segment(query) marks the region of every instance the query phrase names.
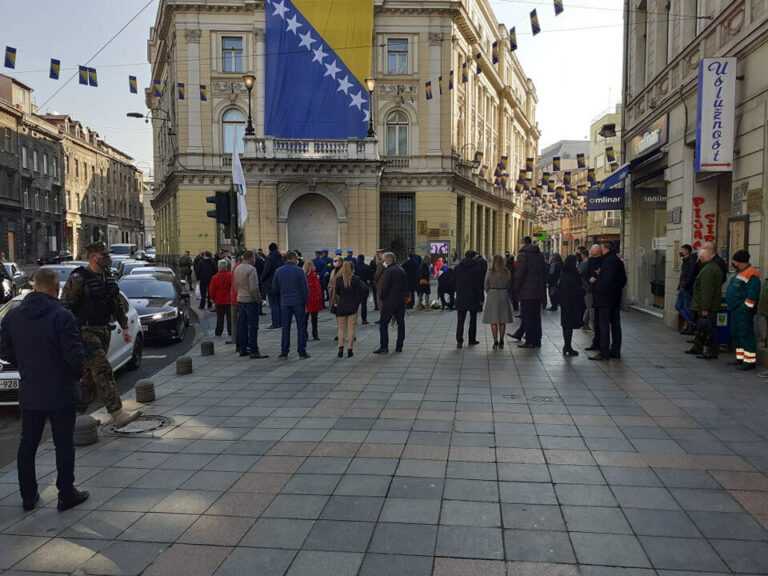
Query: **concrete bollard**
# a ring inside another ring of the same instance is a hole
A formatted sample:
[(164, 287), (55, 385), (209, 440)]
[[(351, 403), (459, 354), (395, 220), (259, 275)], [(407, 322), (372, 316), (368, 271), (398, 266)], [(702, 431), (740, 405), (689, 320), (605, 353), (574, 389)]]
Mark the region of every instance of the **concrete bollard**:
[(210, 341), (203, 341), (200, 345), (201, 352), (201, 356), (210, 356), (215, 354), (214, 342)]
[(89, 415), (77, 416), (75, 427), (74, 438), (74, 444), (77, 446), (87, 446), (98, 442), (98, 429), (99, 423), (96, 419)]
[(152, 402), (156, 399), (154, 382), (151, 380), (139, 380), (135, 386), (135, 393), (136, 401), (142, 403), (148, 403)]
[(187, 375), (193, 373), (193, 369), (192, 358), (185, 356), (178, 358), (176, 362), (176, 375)]

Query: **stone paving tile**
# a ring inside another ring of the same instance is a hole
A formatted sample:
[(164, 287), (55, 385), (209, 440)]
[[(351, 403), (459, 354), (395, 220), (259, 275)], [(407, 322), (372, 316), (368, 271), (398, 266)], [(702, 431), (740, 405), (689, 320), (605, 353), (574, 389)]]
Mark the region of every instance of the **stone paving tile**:
[(160, 543), (126, 542), (114, 542), (90, 558), (82, 567), (85, 573), (89, 575), (120, 576), (138, 576), (166, 549), (167, 545)]
[(566, 527), (559, 507), (548, 505), (516, 504), (502, 504), (502, 512), (504, 528), (524, 530), (566, 531)]
[(506, 559), (514, 561), (530, 562), (575, 563), (575, 558), (568, 534), (563, 532), (540, 532), (529, 530), (505, 530), (504, 534), (506, 553)]
[(384, 498), (368, 497), (346, 496), (333, 496), (328, 499), (327, 504), (322, 511), (321, 518), (331, 520), (366, 521), (370, 522), (376, 521), (384, 502)]
[(648, 557), (656, 569), (685, 570), (704, 572), (709, 571), (714, 572), (725, 571), (726, 567), (710, 544), (703, 539), (669, 538), (639, 536), (640, 541)]
[(349, 552), (365, 552), (375, 525), (374, 523), (319, 520), (314, 525), (303, 545), (302, 549)]
[(74, 571), (107, 545), (107, 541), (99, 540), (66, 539), (61, 538), (53, 538), (33, 551), (13, 567), (21, 571), (44, 572), (59, 572), (70, 573)]
[(441, 556), (464, 558), (491, 559), (504, 559), (504, 548), (501, 529), (484, 527), (444, 526), (439, 527), (436, 551), (436, 555)]
[(576, 555), (580, 563), (626, 567), (652, 567), (636, 537), (631, 535), (607, 534), (593, 534), (577, 532), (572, 532), (570, 535)]
[(308, 520), (272, 518), (260, 518), (253, 526), (240, 542), (240, 546), (248, 546), (266, 548), (277, 548), (300, 549), (307, 536), (314, 525), (314, 521)]
[(202, 546), (182, 544), (175, 544), (164, 552), (142, 573), (146, 576), (166, 576), (170, 574), (183, 574), (187, 576), (211, 576), (229, 555), (231, 548), (212, 546)]
[(370, 552), (385, 554), (429, 556), (434, 555), (437, 532), (437, 527), (433, 525), (412, 525), (388, 523), (381, 523), (376, 526), (369, 548)]
[(367, 554), (360, 569), (359, 576), (432, 576), (433, 572), (432, 566), (433, 562), (432, 558), (427, 557), (384, 554)]
[(355, 553), (308, 551), (302, 551), (296, 557), (286, 575), (291, 576), (355, 576), (362, 562), (363, 555)]
[(205, 515), (199, 517), (179, 539), (178, 542), (189, 544), (198, 544), (216, 546), (236, 546), (255, 521), (249, 518), (222, 516), (211, 516)]
[(35, 537), (16, 535), (8, 535), (0, 534), (0, 569), (9, 569), (31, 553), (47, 542), (50, 539), (43, 537)]
[(380, 522), (406, 523), (415, 524), (437, 524), (440, 516), (440, 500), (387, 498), (384, 503), (379, 519)]

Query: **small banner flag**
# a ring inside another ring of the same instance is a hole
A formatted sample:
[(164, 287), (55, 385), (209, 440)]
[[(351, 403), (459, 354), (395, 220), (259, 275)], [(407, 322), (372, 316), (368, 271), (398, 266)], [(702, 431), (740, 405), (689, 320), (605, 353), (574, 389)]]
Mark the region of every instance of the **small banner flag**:
[(536, 8), (530, 12), (530, 19), (532, 30), (534, 36), (538, 34), (541, 30), (539, 21)]
[(468, 63), (465, 61), (462, 65), (462, 83), (467, 83), (468, 81)]
[(483, 70), (482, 69), (482, 53), (478, 52), (476, 56), (476, 60), (477, 66), (476, 74), (478, 75), (482, 74)]
[(179, 100), (185, 100), (185, 84), (180, 82), (178, 83), (177, 84), (177, 95)]
[(84, 85), (88, 85), (88, 83), (89, 71), (87, 67), (83, 66), (79, 66), (78, 71), (79, 69), (79, 84)]
[(207, 86), (205, 85), (200, 85), (200, 100), (204, 102), (208, 101), (208, 95)]
[(49, 78), (51, 79), (58, 80), (60, 76), (60, 72), (61, 64), (60, 60), (51, 58), (50, 65)]
[(527, 158), (526, 159), (526, 166), (525, 170), (528, 172), (533, 172), (534, 170), (534, 159), (533, 157), (529, 157)]
[(88, 84), (93, 87), (98, 87), (97, 72), (95, 68), (88, 68)]
[(583, 153), (578, 153), (577, 156), (577, 166), (580, 170), (581, 169), (585, 168), (586, 164), (585, 159), (585, 154)]
[(562, 13), (564, 10), (563, 0), (554, 0), (554, 6), (555, 14), (556, 16)]
[(524, 183), (526, 181), (527, 177), (526, 170), (524, 169), (520, 169), (519, 174), (518, 181), (522, 183)]
[(17, 51), (15, 47), (6, 46), (5, 52), (5, 56), (4, 65), (8, 68), (15, 69), (16, 57)]
[(616, 162), (616, 158), (613, 146), (608, 146), (605, 150), (606, 158), (609, 164), (612, 164)]
[(594, 185), (596, 181), (595, 176), (595, 169), (593, 168), (588, 168), (587, 171), (587, 178), (590, 185)]
[(561, 169), (561, 159), (559, 156), (555, 156), (552, 160), (553, 166), (553, 171), (558, 173)]
[(550, 173), (548, 172), (543, 172), (542, 174), (541, 185), (547, 185), (548, 182), (550, 177)]
[(571, 172), (569, 171), (565, 171), (563, 175), (563, 184), (567, 190), (568, 189), (569, 189), (571, 185)]
[(443, 77), (441, 74), (438, 78), (438, 82), (439, 94), (442, 95), (443, 93)]
[(431, 81), (427, 81), (425, 85), (425, 89), (426, 97), (427, 100), (432, 100), (433, 96), (432, 91), (432, 83)]
[(129, 89), (130, 93), (135, 94), (139, 93), (138, 92), (137, 76), (129, 76)]
[(556, 186), (556, 181), (554, 178), (550, 178), (549, 182), (548, 183), (548, 190), (554, 190)]
[(449, 76), (449, 91), (452, 91), (454, 88), (454, 70), (451, 70)]
[(516, 29), (517, 28), (514, 27), (510, 28), (509, 35), (510, 49), (512, 52), (516, 51), (518, 47), (516, 33)]
[(499, 45), (498, 41), (494, 41), (492, 45), (492, 62), (495, 66), (499, 61)]
[(162, 97), (162, 88), (161, 81), (159, 80), (154, 80), (153, 83), (153, 97), (160, 98)]

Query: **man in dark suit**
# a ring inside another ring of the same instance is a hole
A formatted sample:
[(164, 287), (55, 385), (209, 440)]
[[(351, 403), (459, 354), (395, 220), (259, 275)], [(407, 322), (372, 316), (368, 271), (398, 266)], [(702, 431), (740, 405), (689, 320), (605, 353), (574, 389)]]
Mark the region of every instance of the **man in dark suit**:
[(455, 267), (456, 301), (456, 308), (458, 316), (456, 336), (457, 348), (462, 348), (464, 341), (464, 328), (467, 314), (470, 314), (469, 333), (469, 346), (479, 345), (477, 338), (477, 315), (483, 309), (485, 275), (481, 261), (473, 251), (468, 251), (463, 260)]
[(590, 360), (605, 361), (611, 358), (620, 359), (622, 336), (620, 314), (623, 290), (627, 281), (624, 263), (615, 253), (611, 242), (602, 243), (603, 258), (596, 276), (590, 280), (593, 288), (593, 305), (598, 311), (600, 345), (600, 352), (590, 358)]
[(380, 346), (373, 354), (387, 354), (389, 350), (389, 336), (388, 331), (390, 321), (394, 318), (397, 324), (397, 331), (396, 352), (402, 352), (405, 336), (405, 301), (408, 294), (407, 277), (402, 267), (397, 264), (394, 253), (388, 252), (383, 255), (383, 265), (385, 269), (380, 279), (380, 307), (381, 311), (379, 324), (380, 330)]
[(55, 272), (41, 269), (33, 277), (34, 292), (30, 293), (17, 308), (8, 312), (2, 323), (2, 336), (0, 340), (0, 357), (18, 368), (20, 375), (20, 404), (22, 412), (22, 429), (17, 461), (21, 497), (24, 509), (28, 511), (34, 509), (40, 499), (35, 468), (35, 455), (41, 440), (46, 421), (50, 421), (56, 456), (58, 499), (58, 509), (62, 511), (74, 507), (88, 499), (89, 493), (78, 491), (74, 485), (74, 468), (75, 464), (74, 431), (76, 419), (77, 385), (82, 372), (85, 354), (77, 323), (72, 313), (62, 306), (57, 299), (59, 288), (58, 277)]
[(534, 245), (530, 237), (525, 237), (518, 256), (515, 272), (515, 291), (520, 302), (522, 325), (511, 337), (518, 340), (525, 338), (525, 343), (520, 343), (519, 348), (541, 348), (542, 335), (541, 312), (543, 304), (546, 300), (546, 261), (538, 246)]

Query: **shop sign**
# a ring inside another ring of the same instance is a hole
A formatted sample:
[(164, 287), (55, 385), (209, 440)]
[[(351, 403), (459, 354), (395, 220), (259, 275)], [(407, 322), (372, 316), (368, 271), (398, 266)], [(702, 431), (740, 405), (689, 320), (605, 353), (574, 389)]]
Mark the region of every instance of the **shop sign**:
[(733, 172), (733, 166), (735, 127), (735, 111), (737, 64), (737, 58), (705, 58), (700, 61), (698, 75), (695, 168), (697, 172)]
[(441, 242), (429, 242), (429, 253), (435, 255), (446, 255), (450, 254), (450, 242), (446, 241)]
[(667, 199), (666, 190), (653, 190), (651, 191), (647, 191), (640, 194), (639, 197), (640, 202), (644, 204), (665, 204)]
[(588, 192), (587, 201), (587, 211), (600, 211), (623, 210), (624, 204), (625, 190), (622, 188), (610, 188), (605, 190), (597, 189), (593, 189)]
[(629, 152), (629, 160), (633, 160), (667, 143), (667, 117), (665, 114), (642, 132), (631, 139), (628, 146)]
[(716, 203), (705, 196), (694, 196), (692, 200), (693, 206), (693, 246), (694, 250), (698, 250), (704, 242), (714, 242), (716, 231)]

